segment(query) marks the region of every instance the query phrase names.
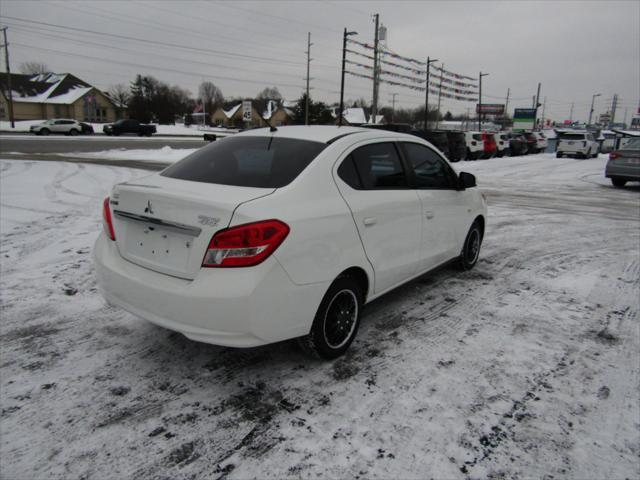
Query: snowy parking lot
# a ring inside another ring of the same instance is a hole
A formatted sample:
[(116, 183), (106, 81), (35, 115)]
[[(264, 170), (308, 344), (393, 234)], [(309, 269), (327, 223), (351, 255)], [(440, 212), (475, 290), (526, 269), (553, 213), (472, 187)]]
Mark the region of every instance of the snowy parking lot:
[(100, 204), (114, 183), (147, 174), (127, 167), (19, 160), (0, 161), (1, 304), (0, 341), (0, 452), (3, 478), (378, 478), (638, 478), (640, 472), (640, 189), (636, 183), (617, 190), (602, 176), (607, 157), (586, 160), (556, 159), (552, 153), (454, 164), (457, 169), (474, 173), (489, 202), (488, 226), (478, 266), (466, 273), (447, 267), (403, 286), (366, 307), (359, 335), (346, 356), (333, 362), (310, 360), (290, 342), (243, 351), (197, 343), (106, 305), (96, 288), (90, 250), (101, 227)]

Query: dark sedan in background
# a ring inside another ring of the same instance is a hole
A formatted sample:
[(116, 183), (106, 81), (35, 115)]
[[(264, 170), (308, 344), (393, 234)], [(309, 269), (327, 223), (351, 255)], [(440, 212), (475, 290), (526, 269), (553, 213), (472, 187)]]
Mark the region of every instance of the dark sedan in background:
[(605, 170), (605, 177), (610, 178), (613, 185), (617, 187), (623, 187), (629, 181), (640, 181), (640, 137), (634, 137), (618, 150), (611, 152)]

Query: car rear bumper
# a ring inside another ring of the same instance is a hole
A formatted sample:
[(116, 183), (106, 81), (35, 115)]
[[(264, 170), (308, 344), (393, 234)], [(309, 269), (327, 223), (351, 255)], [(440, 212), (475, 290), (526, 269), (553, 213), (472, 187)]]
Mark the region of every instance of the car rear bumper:
[(633, 165), (621, 165), (608, 163), (605, 170), (605, 178), (618, 178), (631, 181), (640, 181), (640, 165), (635, 166)]
[(193, 340), (224, 346), (239, 347), (254, 347), (304, 335), (309, 332), (318, 306), (330, 284), (324, 282), (307, 285), (295, 285), (275, 258), (271, 257), (257, 266), (245, 268), (202, 268), (194, 280), (186, 280), (158, 273), (130, 262), (121, 257), (114, 243), (101, 234), (94, 245), (94, 258), (99, 286), (106, 300), (154, 324), (179, 332)]

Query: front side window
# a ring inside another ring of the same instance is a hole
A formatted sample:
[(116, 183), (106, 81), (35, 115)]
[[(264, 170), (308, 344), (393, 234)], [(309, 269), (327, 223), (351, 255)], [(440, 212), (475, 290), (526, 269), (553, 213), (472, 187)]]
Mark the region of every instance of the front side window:
[[(364, 146), (354, 150), (344, 162), (351, 160), (362, 189), (401, 189), (408, 188), (406, 176), (398, 153), (393, 143), (377, 143)], [(352, 167), (340, 165), (344, 173)]]
[(167, 177), (199, 182), (237, 186), (263, 188), (279, 188), (288, 184), (296, 178), (327, 145), (323, 143), (289, 138), (239, 136), (224, 138), (198, 150), (165, 170), (160, 174)]
[(416, 188), (451, 189), (456, 187), (456, 181), (455, 174), (442, 158), (433, 150), (423, 145), (412, 143), (400, 143), (406, 158), (413, 169), (415, 178)]

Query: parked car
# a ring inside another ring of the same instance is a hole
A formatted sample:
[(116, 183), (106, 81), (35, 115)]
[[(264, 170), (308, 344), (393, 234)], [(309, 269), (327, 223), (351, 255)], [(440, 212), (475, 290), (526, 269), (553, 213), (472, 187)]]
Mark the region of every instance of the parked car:
[(576, 132), (569, 132), (561, 133), (557, 144), (556, 155), (558, 159), (565, 156), (570, 156), (576, 158), (582, 158), (597, 157), (599, 145), (595, 140), (593, 134), (586, 132), (574, 131)]
[(94, 132), (93, 126), (90, 124), (84, 122), (80, 122), (79, 124), (81, 127), (81, 133), (84, 134), (93, 134)]
[(640, 181), (640, 137), (635, 137), (630, 140), (622, 149), (611, 152), (605, 170), (605, 177), (610, 178), (613, 185), (617, 187), (624, 187), (627, 181)]
[(467, 148), (466, 157), (467, 160), (475, 160), (482, 157), (484, 153), (484, 143), (483, 136), (481, 132), (473, 131), (465, 132), (466, 148)]
[(497, 151), (496, 141), (493, 133), (484, 132), (482, 133), (483, 147), (483, 158), (487, 159), (491, 158), (496, 155)]
[(616, 149), (617, 137), (616, 133), (612, 131), (602, 131), (601, 136), (597, 139), (600, 144), (600, 153), (610, 153)]
[(512, 133), (508, 135), (509, 139), (509, 154), (512, 156), (517, 156), (526, 155), (528, 152), (528, 143), (525, 137), (521, 134), (516, 133)]
[(528, 154), (532, 154), (539, 153), (538, 148), (538, 140), (537, 136), (532, 133), (534, 132), (522, 132), (522, 135), (527, 144), (527, 148)]
[(326, 359), (344, 354), (356, 335), (363, 305), (410, 280), (454, 259), (462, 269), (470, 269), (477, 263), (488, 208), (472, 174), (456, 174), (442, 154), (429, 143), (413, 135), (351, 127), (293, 126), (249, 131), (215, 141), (160, 172), (115, 185), (103, 204), (104, 230), (95, 242), (94, 253), (98, 283), (107, 300), (153, 323), (181, 333), (193, 340), (234, 347), (251, 347), (298, 337), (304, 349)]
[(448, 160), (450, 158), (449, 145), (448, 139), (446, 133), (439, 131), (427, 130), (429, 131), (419, 130), (414, 130), (410, 132), (410, 133), (429, 142), (444, 154), (444, 155)]
[(464, 132), (460, 131), (444, 131), (447, 137), (449, 150), (449, 154), (448, 158), (451, 162), (455, 162), (466, 159), (466, 143), (465, 136)]
[(30, 126), (30, 133), (38, 135), (61, 134), (70, 135), (74, 136), (82, 133), (82, 127), (78, 121), (71, 119), (50, 119), (39, 124)]
[(117, 136), (123, 134), (135, 134), (139, 136), (150, 136), (156, 132), (156, 126), (149, 124), (142, 124), (138, 121), (129, 119), (130, 120), (119, 120), (112, 124), (103, 125), (103, 132), (107, 135), (112, 135)]
[(545, 152), (548, 146), (548, 141), (546, 137), (543, 132), (537, 131), (536, 132), (532, 132), (533, 134), (536, 138), (536, 149), (538, 153), (540, 153)]
[(509, 135), (504, 132), (498, 132), (494, 134), (496, 146), (496, 157), (502, 157), (510, 154), (509, 139)]

